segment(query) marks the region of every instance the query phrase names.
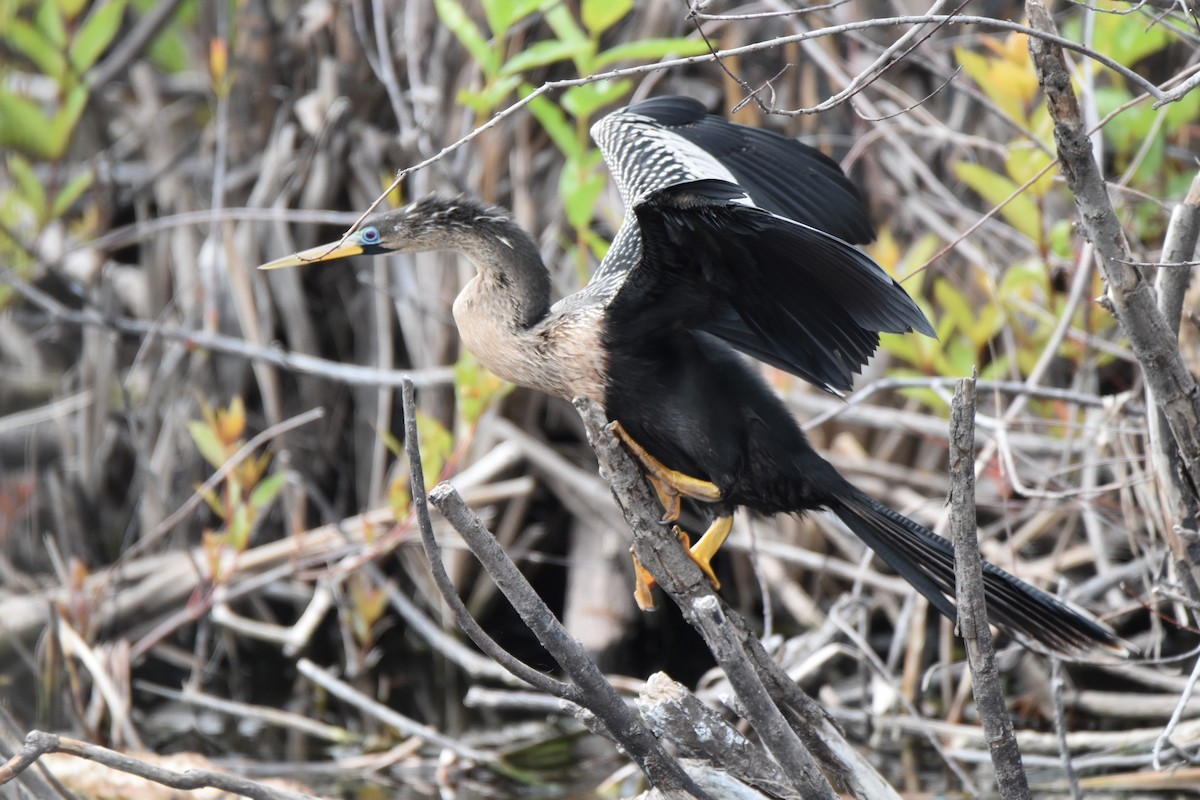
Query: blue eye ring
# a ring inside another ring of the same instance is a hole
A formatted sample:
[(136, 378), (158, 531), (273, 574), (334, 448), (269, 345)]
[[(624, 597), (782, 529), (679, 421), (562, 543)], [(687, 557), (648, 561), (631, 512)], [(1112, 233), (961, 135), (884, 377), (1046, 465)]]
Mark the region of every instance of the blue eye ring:
[(379, 243), (381, 237), (378, 229), (373, 226), (368, 226), (360, 230), (360, 239), (363, 244), (370, 245)]

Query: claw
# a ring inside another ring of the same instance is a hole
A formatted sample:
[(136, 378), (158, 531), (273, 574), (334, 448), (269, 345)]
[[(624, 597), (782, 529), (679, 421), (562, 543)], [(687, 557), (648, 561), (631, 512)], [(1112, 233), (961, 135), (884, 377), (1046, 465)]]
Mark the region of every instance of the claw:
[(635, 573), (635, 587), (634, 596), (639, 609), (645, 612), (655, 610), (655, 602), (653, 596), (653, 589), (656, 584), (656, 580), (640, 563), (632, 548), (629, 549), (633, 561)]

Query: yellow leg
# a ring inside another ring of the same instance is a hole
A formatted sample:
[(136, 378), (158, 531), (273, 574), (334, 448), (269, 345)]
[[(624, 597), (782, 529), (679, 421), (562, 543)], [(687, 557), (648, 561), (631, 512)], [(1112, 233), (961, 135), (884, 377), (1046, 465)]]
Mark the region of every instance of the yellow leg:
[(647, 451), (628, 434), (619, 421), (613, 421), (610, 429), (622, 441), (633, 456), (641, 463), (657, 493), (665, 511), (664, 521), (672, 522), (678, 518), (680, 511), (679, 496), (686, 496), (699, 501), (711, 503), (721, 501), (721, 490), (713, 483), (696, 478), (668, 468)]
[[(664, 509), (664, 522), (673, 522), (678, 519), (681, 509), (680, 498), (684, 496), (706, 503), (718, 502), (723, 498), (720, 489), (714, 484), (668, 468), (636, 442), (617, 420), (610, 424), (610, 428), (642, 466)], [(719, 516), (711, 525), (694, 547), (690, 546), (690, 537), (676, 525), (673, 530), (687, 548), (691, 557), (709, 580), (714, 589), (720, 589), (720, 584), (711, 566), (711, 561), (730, 533), (732, 526), (732, 516)], [(655, 607), (652, 591), (657, 582), (643, 566), (631, 550), (635, 571), (635, 600), (642, 611), (652, 611)]]
[[(719, 516), (713, 521), (708, 529), (694, 546), (689, 546), (689, 553), (691, 557), (708, 578), (714, 589), (720, 589), (720, 583), (712, 569), (711, 562), (731, 531), (733, 520), (733, 516)], [(690, 537), (676, 526), (675, 531), (686, 546), (690, 545)]]
[(676, 522), (681, 512), (680, 494), (673, 488), (669, 486), (652, 473), (647, 473), (646, 476), (654, 489), (664, 511), (662, 522)]

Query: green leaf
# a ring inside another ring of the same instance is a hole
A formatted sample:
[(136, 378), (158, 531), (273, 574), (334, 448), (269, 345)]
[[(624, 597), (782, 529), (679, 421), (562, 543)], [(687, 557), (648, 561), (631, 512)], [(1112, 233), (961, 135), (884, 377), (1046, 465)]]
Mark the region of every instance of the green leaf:
[(43, 32), (24, 20), (14, 19), (10, 25), (4, 40), (31, 61), (42, 74), (61, 84), (66, 74), (67, 62), (60, 49), (49, 40)]
[(998, 304), (994, 302), (988, 302), (978, 311), (974, 324), (965, 331), (977, 349), (981, 348), (998, 334), (1005, 324), (1005, 319)]
[(202, 456), (213, 468), (220, 468), (227, 459), (225, 448), (216, 430), (210, 425), (204, 422), (195, 420), (187, 422), (187, 429)]
[(515, 55), (506, 62), (500, 70), (501, 75), (514, 75), (527, 70), (570, 59), (587, 58), (591, 56), (594, 46), (590, 41), (572, 41), (548, 40), (535, 43)]
[(391, 432), (387, 430), (380, 431), (376, 429), (376, 432), (381, 438), (386, 447), (392, 455), (398, 459), (403, 458), (405, 454), (405, 449), (401, 440)]
[(1144, 20), (1137, 15), (1127, 14), (1096, 14), (1093, 40), (1092, 45), (1118, 62), (1131, 66), (1166, 47), (1170, 41), (1167, 31), (1160, 25), (1146, 25)]
[[(544, 95), (539, 95), (530, 102), (529, 107), (531, 113), (539, 122), (555, 144), (568, 158), (578, 157), (582, 154), (583, 148), (579, 141), (575, 127), (567, 118), (560, 107)], [(522, 95), (526, 95), (534, 89), (526, 84), (521, 91)]]
[(632, 82), (626, 79), (616, 81), (602, 80), (571, 87), (563, 94), (561, 102), (562, 108), (578, 119), (589, 120), (597, 110), (625, 96), (631, 90)]
[(120, 27), (126, 6), (126, 0), (109, 0), (94, 7), (80, 28), (69, 49), (71, 63), (78, 72), (83, 73), (93, 65), (112, 42)]
[(974, 349), (970, 344), (968, 340), (957, 338), (948, 341), (943, 349), (945, 362), (950, 368), (939, 370), (944, 374), (952, 374), (965, 375), (970, 373), (976, 364), (976, 354)]
[(681, 57), (695, 56), (708, 53), (709, 49), (703, 40), (680, 38), (651, 38), (615, 46), (598, 54), (591, 64), (593, 71), (598, 71), (610, 64), (624, 60), (633, 60), (642, 61), (657, 60), (668, 56)]
[(491, 81), (483, 89), (476, 91), (464, 89), (458, 93), (457, 98), (461, 103), (470, 107), (479, 115), (490, 115), (499, 104), (521, 84), (522, 78), (518, 75), (499, 78)]
[(151, 62), (165, 73), (174, 75), (186, 70), (190, 60), (190, 55), (179, 31), (172, 28), (167, 30), (150, 43), (147, 53)]
[[(933, 292), (934, 298), (943, 313), (943, 324), (948, 320), (952, 320), (954, 325), (959, 331), (964, 333), (970, 329), (973, 323), (975, 316), (974, 312), (963, 293), (948, 280), (942, 279), (935, 282), (933, 286)], [(947, 329), (946, 334), (951, 332)]]
[(513, 385), (505, 381), (482, 367), (474, 356), (464, 347), (455, 366), (456, 411), (461, 424), (468, 430), (473, 429), (483, 415), (489, 409), (499, 400), (512, 391)]
[(601, 158), (598, 151), (593, 150), (585, 154), (583, 158), (569, 158), (564, 165), (560, 177), (560, 191), (569, 224), (574, 228), (581, 229), (588, 227), (592, 219), (598, 198), (606, 185), (606, 176), (596, 168)]
[(955, 47), (954, 53), (963, 70), (970, 76), (988, 98), (1000, 108), (1006, 116), (1023, 127), (1027, 127), (1024, 97), (1022, 92), (1014, 86), (1024, 75), (1015, 73), (1016, 68), (1011, 62), (987, 57), (964, 47)]
[(88, 90), (82, 85), (78, 85), (71, 90), (65, 102), (51, 122), (46, 136), (48, 157), (51, 160), (59, 160), (64, 156), (79, 120), (87, 104), (88, 96)]
[(45, 223), (47, 219), (47, 202), (44, 189), (31, 164), (24, 158), (16, 153), (11, 153), (6, 161), (10, 173), (13, 177), (23, 200), (32, 209), (40, 223)]
[[(1004, 273), (997, 288), (997, 296), (1005, 300), (1016, 298), (1028, 300), (1040, 305), (1046, 298), (1045, 292), (1046, 282), (1044, 267), (1032, 259), (1025, 259), (1009, 267)], [(1019, 326), (1013, 329), (1020, 331)]]
[(51, 218), (61, 218), (92, 184), (94, 179), (94, 172), (88, 167), (79, 172), (60, 189), (54, 200), (51, 212)]
[(42, 159), (51, 159), (50, 148), (51, 144), (44, 132), (51, 126), (52, 120), (48, 119), (38, 105), (24, 97), (7, 92), (0, 88), (0, 147), (14, 149)]
[(408, 482), (400, 478), (393, 478), (388, 485), (388, 504), (396, 520), (402, 520), (406, 518), (411, 506), (411, 493)]
[(582, 21), (592, 37), (597, 38), (609, 28), (627, 14), (634, 7), (634, 0), (583, 0), (581, 12)]
[(588, 41), (586, 34), (576, 21), (565, 3), (557, 3), (547, 9), (545, 16), (546, 22), (560, 41), (578, 43)]
[(439, 18), (468, 51), (487, 76), (494, 76), (500, 67), (499, 56), (492, 47), (458, 0), (435, 0), (434, 5)]
[(1182, 98), (1166, 107), (1166, 117), (1165, 126), (1168, 134), (1174, 134), (1184, 127), (1193, 124), (1200, 115), (1200, 92), (1191, 91)]
[(249, 510), (245, 504), (239, 504), (234, 507), (232, 518), (227, 521), (228, 525), (226, 534), (228, 546), (239, 553), (245, 550), (249, 543), (252, 527)]
[(582, 230), (585, 243), (591, 252), (596, 262), (602, 261), (611, 246), (611, 242), (596, 233), (589, 228)]
[[(1103, 135), (1106, 141), (1120, 154), (1128, 153), (1138, 145), (1153, 122), (1152, 115), (1145, 115), (1147, 104), (1141, 104), (1127, 109), (1109, 120), (1103, 128)], [(1130, 93), (1122, 87), (1098, 87), (1094, 93), (1097, 113), (1104, 118), (1131, 99)]]
[(1008, 356), (1000, 356), (990, 362), (980, 370), (979, 377), (985, 380), (1003, 380), (1009, 377), (1008, 373), (1010, 366)]
[(287, 473), (283, 471), (277, 471), (259, 482), (253, 489), (249, 498), (249, 506), (256, 512), (269, 506), (278, 496), (287, 483)]
[[(65, 22), (59, 5), (53, 0), (44, 0), (35, 14), (34, 23), (48, 41), (58, 50), (65, 50), (67, 43), (67, 35)], [(74, 0), (74, 2), (80, 3), (86, 0)]]
[(1074, 226), (1070, 220), (1060, 219), (1053, 223), (1050, 229), (1049, 236), (1051, 251), (1056, 255), (1063, 258), (1070, 257), (1074, 252), (1073, 240), (1074, 234)]
[[(1053, 156), (1025, 140), (1017, 140), (1009, 143), (1006, 149), (1005, 169), (1016, 185), (1024, 185), (1053, 161)], [(1058, 173), (1057, 168), (1050, 168), (1026, 189), (1035, 197), (1044, 197), (1053, 187), (1055, 178)]]
[[(998, 174), (981, 165), (958, 161), (954, 166), (954, 171), (958, 178), (988, 202), (995, 206), (1005, 201), (1017, 188), (1017, 184), (1008, 178)], [(1013, 198), (999, 212), (1017, 230), (1036, 242), (1041, 240), (1041, 213), (1033, 200), (1026, 194), (1022, 193)]]
[(483, 0), (483, 9), (493, 36), (498, 39), (504, 39), (513, 25), (546, 4), (548, 0)]
[(438, 481), (453, 451), (453, 435), (435, 418), (417, 410), (416, 419), (422, 461), (421, 467), (426, 487), (431, 486)]

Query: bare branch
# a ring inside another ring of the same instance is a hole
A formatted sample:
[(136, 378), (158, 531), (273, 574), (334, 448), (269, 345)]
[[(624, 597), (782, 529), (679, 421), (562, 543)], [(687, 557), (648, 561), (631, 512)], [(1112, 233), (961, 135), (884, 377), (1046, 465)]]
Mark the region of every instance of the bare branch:
[(957, 382), (952, 408), (950, 446), (950, 524), (954, 540), (958, 627), (966, 646), (976, 704), (991, 754), (1001, 797), (1007, 800), (1026, 800), (1032, 797), (1000, 684), (987, 614), (983, 583), (982, 562), (977, 539), (974, 456), (975, 381), (974, 377)]
[(0, 785), (7, 783), (47, 753), (64, 753), (86, 759), (119, 771), (138, 776), (165, 786), (187, 791), (209, 787), (259, 800), (317, 800), (313, 795), (270, 786), (243, 778), (212, 770), (191, 768), (182, 772), (164, 768), (112, 750), (73, 739), (33, 730), (28, 735), (21, 751), (0, 768)]
[[(665, 792), (685, 792), (703, 800), (707, 797), (634, 715), (576, 639), (566, 631), (476, 515), (472, 513), (450, 483), (438, 484), (428, 498), (454, 527), (541, 644), (570, 677), (574, 685), (555, 680), (531, 668), (504, 652), (482, 629), (470, 615), (446, 573), (425, 504), (424, 480), (418, 465), (411, 470), (413, 504), (421, 529), (423, 542), (437, 584), (460, 626), (483, 649), (515, 674), (535, 686), (584, 707), (594, 714), (608, 733), (640, 767), (654, 786)], [(406, 424), (405, 443), (410, 464), (421, 465), (413, 387), (406, 383), (402, 391)]]

